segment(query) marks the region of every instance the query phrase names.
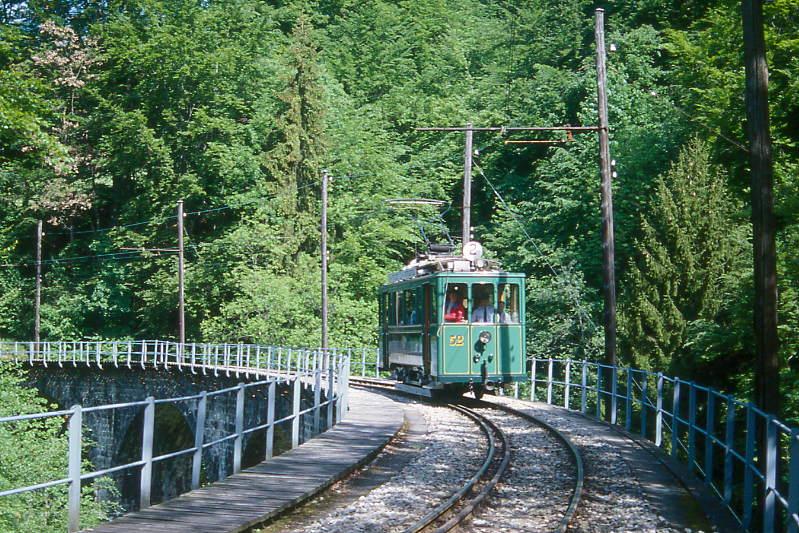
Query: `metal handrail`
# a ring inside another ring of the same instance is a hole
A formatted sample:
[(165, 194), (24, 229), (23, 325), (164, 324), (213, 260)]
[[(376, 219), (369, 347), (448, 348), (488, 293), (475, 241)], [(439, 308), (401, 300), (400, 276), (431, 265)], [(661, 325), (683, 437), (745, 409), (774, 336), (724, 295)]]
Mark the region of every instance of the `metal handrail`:
[[(214, 375), (220, 374), (264, 378), (257, 381), (193, 395), (157, 399), (152, 396), (140, 401), (84, 407), (77, 405), (65, 410), (26, 414), (0, 418), (0, 423), (17, 423), (53, 417), (66, 417), (68, 440), (68, 474), (66, 478), (2, 491), (0, 497), (68, 484), (68, 532), (78, 531), (80, 522), (80, 482), (131, 468), (140, 468), (139, 504), (142, 509), (150, 506), (153, 463), (193, 453), (191, 490), (199, 488), (204, 449), (233, 440), (233, 474), (241, 471), (243, 436), (255, 431), (266, 430), (266, 459), (271, 459), (274, 451), (274, 429), (278, 424), (291, 422), (292, 448), (299, 446), (299, 426), (301, 417), (313, 413), (315, 431), (321, 429), (322, 409), (326, 408), (326, 428), (342, 419), (347, 409), (351, 350), (290, 348), (253, 345), (178, 344), (170, 341), (144, 340), (139, 341), (80, 341), (35, 343), (31, 342), (0, 342), (0, 361), (13, 361), (47, 366), (54, 363), (62, 367), (65, 362), (104, 369), (111, 365), (115, 368), (151, 367), (155, 369), (188, 368), (194, 373), (213, 371)], [(83, 473), (81, 459), (83, 413), (143, 407), (143, 438), (141, 459), (125, 464)], [(194, 402), (196, 420), (194, 446), (153, 457), (156, 404)], [(204, 439), (207, 398), (226, 394), (235, 395), (235, 430), (208, 443)], [(267, 387), (267, 422), (251, 428), (245, 427), (244, 410), (246, 398), (245, 389), (257, 386)], [(292, 408), (288, 416), (275, 420), (276, 386), (279, 382), (291, 384)], [(312, 407), (301, 410), (301, 393), (303, 382), (312, 388), (314, 400)], [(326, 390), (326, 399), (322, 402), (322, 389)], [(224, 356), (220, 365), (219, 354)]]
[[(710, 490), (718, 496), (743, 529), (749, 530), (755, 527), (767, 532), (774, 531), (780, 521), (789, 533), (799, 533), (799, 428), (793, 428), (753, 405), (709, 387), (658, 373), (588, 361), (546, 358), (533, 358), (529, 384), (531, 401), (538, 400), (538, 389), (545, 388), (543, 400), (550, 404), (562, 405), (554, 394), (563, 388), (563, 407), (596, 419), (608, 419), (611, 424), (623, 426), (629, 433), (635, 431), (686, 464), (690, 472), (702, 480)], [(758, 428), (762, 428), (765, 438), (763, 442), (758, 442)], [(579, 395), (579, 406), (572, 406), (574, 394)], [(780, 463), (789, 467), (780, 472)]]

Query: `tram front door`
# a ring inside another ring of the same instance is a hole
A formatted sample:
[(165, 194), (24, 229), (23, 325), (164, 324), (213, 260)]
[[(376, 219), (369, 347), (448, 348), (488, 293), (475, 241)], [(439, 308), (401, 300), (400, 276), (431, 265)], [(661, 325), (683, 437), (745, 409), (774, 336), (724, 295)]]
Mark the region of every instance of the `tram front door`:
[(431, 332), (430, 334), (431, 324), (432, 294), (432, 286), (429, 284), (425, 284), (424, 287), (423, 305), (424, 313), (424, 328), (422, 344), (423, 348), (423, 368), (425, 377), (431, 375), (431, 355), (430, 342)]

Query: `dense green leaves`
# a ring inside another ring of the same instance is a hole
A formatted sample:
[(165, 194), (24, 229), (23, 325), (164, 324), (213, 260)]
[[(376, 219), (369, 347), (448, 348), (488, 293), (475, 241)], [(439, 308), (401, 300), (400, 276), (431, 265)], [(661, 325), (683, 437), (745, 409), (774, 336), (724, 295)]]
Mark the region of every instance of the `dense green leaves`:
[[(68, 440), (63, 428), (64, 419), (60, 417), (0, 424), (0, 491), (62, 479), (66, 477)], [(66, 485), (0, 498), (0, 530), (10, 533), (47, 532), (60, 532), (65, 530), (67, 510)], [(41, 412), (53, 407), (37, 395), (35, 390), (22, 386), (23, 370), (6, 362), (0, 368), (0, 417)], [(101, 488), (108, 491), (115, 491), (113, 484), (101, 479), (83, 487), (81, 503), (81, 527), (87, 528), (106, 520), (115, 507), (109, 502), (96, 502), (94, 489)], [(84, 443), (88, 446), (89, 442), (84, 438)]]
[(725, 188), (722, 176), (710, 163), (707, 145), (693, 139), (682, 151), (671, 169), (656, 180), (656, 190), (652, 210), (642, 216), (641, 233), (635, 243), (636, 254), (623, 285), (626, 295), (623, 315), (627, 352), (639, 366), (658, 369), (669, 369), (681, 375), (695, 375), (709, 365), (719, 364), (732, 374), (741, 363), (733, 356), (752, 349), (741, 344), (741, 331), (731, 326), (729, 314), (749, 287), (745, 283), (751, 275), (747, 255), (749, 231), (734, 219), (735, 205)]
[[(383, 0), (303, 2), (121, 0), (103, 3), (62, 0), (58, 2), (6, 2), (0, 15), (0, 336), (30, 337), (34, 219), (46, 220), (43, 332), (46, 337), (175, 337), (176, 325), (176, 262), (169, 252), (118, 255), (123, 248), (174, 248), (176, 202), (183, 197), (186, 207), (188, 337), (316, 344), (320, 318), (318, 236), (320, 172), (326, 167), (334, 177), (330, 195), (331, 339), (337, 345), (375, 342), (375, 288), (422, 246), (418, 225), (436, 240), (445, 238), (438, 213), (388, 204), (390, 198), (428, 197), (452, 203), (443, 220), (459, 240), (463, 134), (418, 132), (414, 127), (436, 125), (547, 125), (596, 123), (592, 3), (581, 0), (387, 2)], [(619, 175), (613, 182), (623, 361), (689, 374), (723, 366), (718, 382), (732, 386), (751, 361), (747, 222), (748, 187), (743, 119), (743, 68), (738, 3), (731, 0), (648, 1), (605, 5), (608, 28), (611, 152)], [(473, 199), (474, 233), (507, 268), (528, 274), (528, 324), (531, 355), (598, 357), (602, 348), (601, 252), (596, 138), (591, 133), (557, 146), (504, 144), (509, 139), (567, 140), (562, 135), (477, 133)], [(785, 358), (799, 350), (799, 232), (795, 215), (799, 206), (796, 106), (799, 99), (798, 0), (775, 0), (766, 6), (776, 170), (782, 350)]]

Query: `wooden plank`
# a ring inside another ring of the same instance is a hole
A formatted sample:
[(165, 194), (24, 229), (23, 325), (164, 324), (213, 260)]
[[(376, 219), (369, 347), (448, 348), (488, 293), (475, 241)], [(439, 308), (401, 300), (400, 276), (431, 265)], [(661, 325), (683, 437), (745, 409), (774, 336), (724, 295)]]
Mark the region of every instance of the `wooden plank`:
[(174, 499), (122, 517), (90, 530), (99, 533), (139, 533), (145, 529), (148, 533), (172, 533), (239, 532), (257, 524), (310, 497), (346, 475), (366, 462), (384, 446), (399, 430), (403, 423), (403, 412), (399, 405), (383, 396), (352, 390), (350, 394), (350, 411), (347, 418), (333, 428), (297, 448), (214, 484), (192, 491)]

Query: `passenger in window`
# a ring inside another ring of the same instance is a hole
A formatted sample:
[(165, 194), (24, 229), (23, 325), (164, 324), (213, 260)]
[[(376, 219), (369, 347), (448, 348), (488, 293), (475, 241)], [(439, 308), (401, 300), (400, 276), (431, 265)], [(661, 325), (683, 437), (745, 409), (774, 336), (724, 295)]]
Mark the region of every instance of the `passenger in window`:
[(494, 321), (494, 307), (489, 303), (489, 299), (485, 296), (480, 296), (477, 301), (477, 307), (472, 311), (471, 321), (478, 323), (489, 323)]
[(513, 322), (512, 318), (510, 313), (506, 310), (504, 301), (500, 300), (498, 304), (498, 317), (499, 323), (509, 323)]
[(461, 322), (465, 321), (466, 311), (463, 305), (459, 293), (456, 291), (452, 290), (447, 293), (447, 300), (445, 304), (445, 313), (444, 317), (446, 322)]

